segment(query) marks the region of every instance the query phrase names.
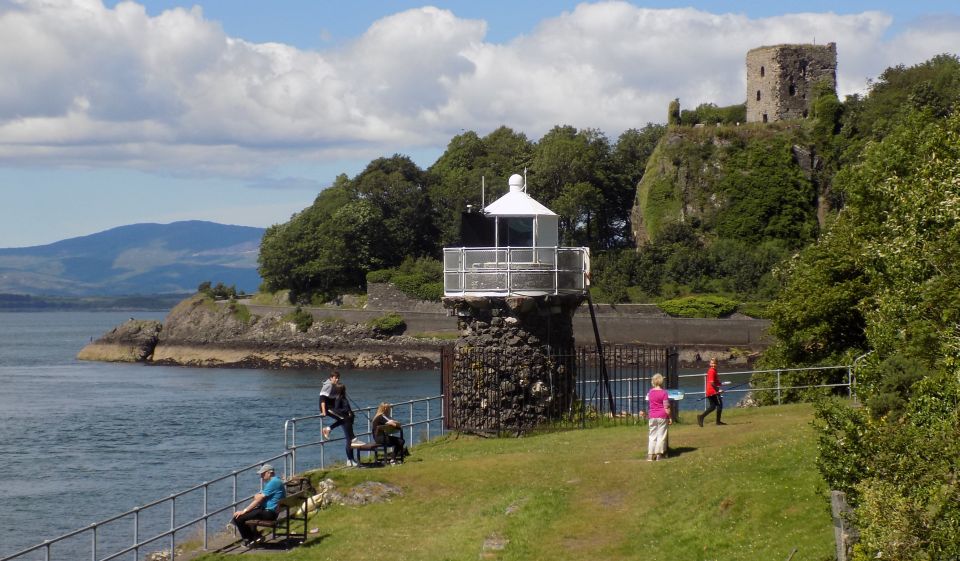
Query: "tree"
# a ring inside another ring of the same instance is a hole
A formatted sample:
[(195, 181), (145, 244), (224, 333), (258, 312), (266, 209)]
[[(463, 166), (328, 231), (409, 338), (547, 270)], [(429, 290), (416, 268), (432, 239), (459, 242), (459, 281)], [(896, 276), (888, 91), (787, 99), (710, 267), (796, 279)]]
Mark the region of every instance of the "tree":
[[(459, 240), (460, 216), (468, 203), (479, 209), (483, 202), (490, 203), (498, 196), (505, 193), (508, 177), (515, 173), (521, 173), (529, 164), (532, 145), (524, 135), (517, 133), (506, 127), (500, 127), (482, 139), (470, 130), (453, 138), (448, 145), (446, 151), (429, 169), (428, 187), (430, 200), (436, 213), (436, 222), (441, 247), (452, 245)], [(486, 183), (486, 201), (482, 201), (481, 186)]]
[(774, 333), (783, 339), (769, 359), (807, 361), (872, 349), (857, 374), (857, 393), (868, 407), (860, 411), (829, 401), (818, 404), (817, 417), (820, 430), (820, 468), (830, 487), (848, 491), (862, 535), (854, 559), (951, 559), (960, 555), (960, 484), (955, 471), (960, 459), (960, 290), (960, 112), (941, 119), (929, 110), (904, 114), (882, 141), (868, 145), (857, 165), (843, 169), (835, 180), (849, 201), (830, 231), (793, 261), (786, 289), (775, 305)]
[[(579, 208), (578, 216), (597, 217), (589, 222), (581, 222), (569, 214), (561, 215), (560, 225), (563, 235), (568, 239), (598, 240), (599, 247), (606, 247), (611, 236), (610, 227), (613, 218), (607, 215), (604, 202), (609, 194), (609, 180), (611, 176), (611, 150), (608, 140), (601, 132), (591, 129), (578, 130), (569, 126), (557, 126), (543, 136), (536, 145), (531, 171), (530, 185), (535, 189), (531, 194), (550, 208), (562, 203), (567, 209)], [(573, 200), (582, 195), (581, 200)], [(588, 184), (592, 189), (583, 186)]]
[(681, 125), (681, 112), (679, 99), (676, 98), (670, 102), (668, 106), (668, 110), (667, 121), (668, 125)]

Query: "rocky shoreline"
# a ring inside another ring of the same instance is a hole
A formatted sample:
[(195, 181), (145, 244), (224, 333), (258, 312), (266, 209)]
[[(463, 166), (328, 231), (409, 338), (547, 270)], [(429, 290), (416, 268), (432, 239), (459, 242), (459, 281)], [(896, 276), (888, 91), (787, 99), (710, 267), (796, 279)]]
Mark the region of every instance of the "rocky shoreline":
[(140, 362), (148, 364), (201, 367), (260, 368), (287, 368), (430, 369), (439, 366), (441, 340), (422, 339), (399, 335), (386, 335), (369, 326), (338, 321), (316, 321), (304, 333), (298, 330), (296, 324), (279, 311), (262, 315), (253, 314), (238, 304), (220, 304), (196, 294), (177, 305), (163, 322), (132, 319), (116, 327), (82, 349), (76, 358), (80, 360), (119, 362)]
[[(370, 319), (387, 313), (388, 309), (334, 311), (326, 308), (310, 309), (315, 322), (304, 332), (300, 332), (290, 316), (293, 308), (247, 305), (236, 302), (214, 301), (198, 294), (181, 301), (162, 322), (132, 319), (116, 327), (82, 349), (76, 358), (82, 360), (201, 367), (292, 369), (439, 369), (441, 347), (451, 343), (449, 334), (457, 334), (456, 321), (442, 312), (402, 312), (408, 321), (407, 333), (434, 334), (430, 337), (383, 334), (367, 324)], [(597, 317), (605, 344), (632, 344), (678, 347), (681, 368), (702, 368), (710, 357), (716, 357), (724, 366), (749, 367), (768, 342), (754, 335), (765, 328), (763, 320), (741, 319), (710, 320), (651, 317), (647, 314), (618, 314), (601, 308)], [(589, 318), (576, 315), (574, 321), (577, 342), (593, 344), (593, 333)], [(392, 309), (408, 309), (407, 304)]]

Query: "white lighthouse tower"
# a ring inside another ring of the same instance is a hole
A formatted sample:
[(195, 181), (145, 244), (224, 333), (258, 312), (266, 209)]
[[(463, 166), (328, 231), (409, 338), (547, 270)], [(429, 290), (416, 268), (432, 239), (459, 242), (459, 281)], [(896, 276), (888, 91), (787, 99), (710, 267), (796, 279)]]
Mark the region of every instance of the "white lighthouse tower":
[(558, 216), (526, 193), (524, 177), (515, 174), (509, 178), (509, 192), (477, 213), (465, 213), (461, 230), (462, 247), (444, 248), (444, 305), (458, 317), (459, 337), (449, 354), (444, 353), (442, 373), (448, 429), (502, 433), (528, 431), (568, 411), (575, 398), (573, 314), (587, 296), (589, 273), (589, 248), (559, 246)]
[(527, 194), (523, 176), (514, 173), (509, 180), (509, 192), (483, 209), (483, 215), (479, 221), (480, 237), (490, 245), (472, 247), (444, 248), (444, 293), (446, 297), (467, 296), (500, 296), (517, 295), (534, 296), (554, 294), (585, 294), (588, 288), (589, 270), (589, 249), (582, 247), (559, 247), (558, 215)]

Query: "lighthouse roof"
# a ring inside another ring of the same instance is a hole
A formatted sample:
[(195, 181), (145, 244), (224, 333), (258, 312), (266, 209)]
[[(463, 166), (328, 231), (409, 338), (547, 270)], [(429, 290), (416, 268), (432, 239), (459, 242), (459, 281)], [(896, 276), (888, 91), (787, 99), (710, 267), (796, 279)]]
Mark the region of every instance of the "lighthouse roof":
[(509, 192), (485, 207), (484, 211), (487, 215), (498, 216), (556, 216), (555, 213), (531, 197), (522, 190), (523, 178), (517, 174), (510, 178), (509, 184), (510, 188)]

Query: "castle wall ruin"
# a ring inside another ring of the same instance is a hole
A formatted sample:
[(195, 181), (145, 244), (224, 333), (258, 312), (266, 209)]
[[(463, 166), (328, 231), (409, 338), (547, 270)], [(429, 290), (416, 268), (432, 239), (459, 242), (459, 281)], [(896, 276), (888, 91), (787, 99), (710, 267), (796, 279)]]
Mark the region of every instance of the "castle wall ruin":
[(801, 44), (766, 46), (750, 50), (746, 55), (747, 79), (746, 117), (748, 122), (769, 122), (790, 119), (807, 118), (812, 105), (815, 85), (824, 79), (831, 88), (836, 89), (836, 44), (831, 42), (826, 45)]

